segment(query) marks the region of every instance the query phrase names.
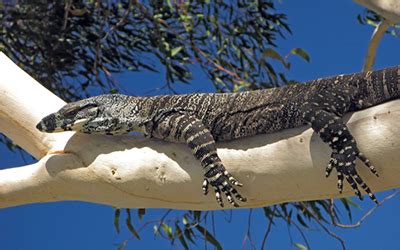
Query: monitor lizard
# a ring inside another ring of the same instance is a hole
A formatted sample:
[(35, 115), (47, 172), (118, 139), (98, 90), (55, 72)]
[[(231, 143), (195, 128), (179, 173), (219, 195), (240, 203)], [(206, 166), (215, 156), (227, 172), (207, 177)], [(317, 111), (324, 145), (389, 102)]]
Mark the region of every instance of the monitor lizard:
[(374, 202), (378, 203), (375, 196), (356, 171), (356, 158), (360, 159), (377, 177), (377, 171), (366, 156), (361, 153), (354, 138), (341, 118), (346, 113), (367, 108), (400, 97), (400, 66), (369, 72), (340, 75), (282, 87), (235, 93), (199, 93), (180, 95), (168, 95), (141, 97), (118, 94), (108, 94), (96, 96), (67, 104), (58, 111), (43, 118), (37, 125), (37, 129), (44, 132), (75, 131), (91, 134), (102, 134), (115, 135), (138, 131), (143, 131), (145, 136), (173, 142), (186, 143), (202, 166), (204, 171), (203, 193), (207, 195), (209, 183), (214, 189), (217, 202), (223, 206), (221, 191), (232, 206), (239, 206), (238, 201), (245, 202), (246, 198), (239, 194), (235, 187), (243, 185), (226, 170), (217, 153), (215, 142), (235, 139), (258, 134), (269, 133), (308, 124), (333, 151), (326, 169), (327, 178), (333, 169), (337, 170), (338, 188), (342, 193), (344, 178), (348, 182), (358, 197), (362, 200), (360, 186)]

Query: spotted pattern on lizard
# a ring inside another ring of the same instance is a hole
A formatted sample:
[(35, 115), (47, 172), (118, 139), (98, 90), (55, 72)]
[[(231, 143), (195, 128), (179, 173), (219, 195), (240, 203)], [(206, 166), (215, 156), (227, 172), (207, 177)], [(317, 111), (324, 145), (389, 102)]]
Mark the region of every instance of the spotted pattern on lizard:
[(117, 135), (137, 131), (143, 131), (145, 136), (173, 142), (186, 143), (195, 157), (202, 165), (204, 172), (203, 192), (207, 195), (209, 184), (213, 187), (217, 202), (223, 207), (222, 192), (231, 205), (236, 206), (247, 200), (236, 190), (243, 185), (226, 170), (217, 152), (215, 142), (235, 139), (255, 135), (275, 132), (308, 124), (333, 151), (326, 168), (326, 176), (330, 175), (334, 168), (337, 173), (339, 192), (343, 191), (343, 180), (347, 181), (358, 197), (362, 199), (360, 188), (364, 190), (374, 202), (378, 202), (375, 196), (356, 171), (356, 158), (360, 159), (371, 172), (378, 176), (376, 169), (365, 155), (361, 153), (354, 138), (341, 118), (346, 113), (363, 109), (391, 100), (399, 98), (400, 76), (400, 66), (371, 72), (342, 75), (320, 79), (301, 84), (269, 89), (236, 93), (198, 93), (194, 94), (139, 97), (116, 94), (102, 95), (67, 104), (58, 111), (45, 117), (38, 123), (37, 128), (44, 132), (55, 132), (72, 130), (85, 133)]

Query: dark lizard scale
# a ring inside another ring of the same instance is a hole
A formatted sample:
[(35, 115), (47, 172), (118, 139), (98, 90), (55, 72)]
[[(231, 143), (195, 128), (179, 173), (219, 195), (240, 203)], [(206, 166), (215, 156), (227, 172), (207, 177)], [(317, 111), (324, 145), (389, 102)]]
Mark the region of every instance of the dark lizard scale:
[(385, 96), (382, 80), (378, 71), (371, 74), (365, 79), (366, 74), (361, 73), (348, 75), (344, 75), (311, 81), (301, 85), (294, 85), (278, 88), (237, 93), (224, 93), (220, 94), (210, 93), (148, 97), (142, 97), (143, 101), (151, 98), (153, 103), (147, 106), (152, 107), (151, 113), (143, 115), (150, 116), (157, 109), (175, 108), (194, 116), (202, 121), (205, 126), (210, 130), (216, 141), (233, 139), (263, 133), (269, 133), (300, 126), (305, 122), (302, 117), (301, 109), (304, 103), (312, 98), (324, 89), (334, 93), (335, 85), (353, 92), (348, 108), (342, 113), (359, 110), (399, 97), (399, 91), (394, 83), (397, 69), (391, 70), (387, 69), (386, 76), (390, 75), (389, 96)]
[(343, 75), (320, 79), (301, 84), (263, 90), (234, 93), (202, 93), (182, 95), (170, 95), (146, 97), (134, 97), (115, 94), (93, 97), (68, 104), (59, 111), (46, 117), (37, 125), (41, 131), (52, 132), (59, 129), (80, 131), (85, 133), (122, 134), (142, 128), (147, 136), (170, 141), (186, 143), (203, 167), (204, 175), (203, 191), (207, 194), (209, 183), (214, 188), (218, 203), (223, 206), (221, 192), (233, 206), (238, 206), (237, 201), (246, 201), (234, 188), (241, 185), (225, 168), (217, 152), (215, 141), (229, 140), (259, 134), (268, 133), (309, 124), (331, 148), (332, 152), (326, 172), (327, 177), (335, 167), (337, 171), (338, 187), (342, 192), (344, 178), (350, 184), (357, 196), (362, 197), (358, 187), (362, 188), (373, 201), (378, 202), (370, 189), (363, 181), (355, 169), (356, 158), (360, 159), (373, 173), (378, 174), (370, 161), (359, 150), (355, 140), (341, 118), (344, 114), (373, 106), (400, 97), (400, 66), (372, 72)]

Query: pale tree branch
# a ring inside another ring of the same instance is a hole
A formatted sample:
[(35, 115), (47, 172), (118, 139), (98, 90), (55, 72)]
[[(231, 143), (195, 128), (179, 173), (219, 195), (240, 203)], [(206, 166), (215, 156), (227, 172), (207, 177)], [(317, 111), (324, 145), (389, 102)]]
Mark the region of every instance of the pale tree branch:
[(377, 48), (381, 39), (390, 26), (396, 23), (400, 22), (400, 0), (353, 0), (363, 6), (374, 11), (385, 18), (375, 29), (373, 33), (368, 47), (363, 69), (364, 72), (373, 70), (373, 66), (375, 59)]
[(372, 35), (370, 42), (368, 46), (367, 53), (366, 55), (364, 64), (363, 69), (364, 72), (371, 71), (373, 70), (373, 67), (375, 60), (377, 48), (379, 44), (380, 41), (388, 29), (393, 23), (392, 23), (386, 19), (382, 20), (375, 29)]
[[(67, 200), (77, 200), (112, 205), (116, 207), (134, 207), (141, 208), (158, 207), (182, 209), (205, 210), (220, 209), (212, 193), (204, 197), (201, 190), (202, 172), (200, 165), (185, 145), (177, 144), (131, 136), (108, 136), (77, 134), (70, 132), (55, 134), (44, 134), (35, 129), (36, 123), (44, 116), (60, 108), (65, 103), (45, 89), (8, 59), (4, 54), (0, 54), (0, 131), (38, 159), (37, 163), (23, 167), (0, 170), (0, 207), (9, 207), (31, 203)], [(302, 127), (268, 135), (262, 135), (218, 144), (218, 152), (229, 171), (245, 185), (239, 190), (248, 198), (248, 202), (242, 204), (243, 207), (259, 207), (283, 202), (331, 198), (340, 196), (336, 188), (336, 177), (324, 178), (324, 171), (330, 155), (330, 149), (308, 128)], [(381, 176), (377, 178), (358, 162), (359, 173), (375, 192), (400, 187), (400, 102), (397, 100), (346, 116), (350, 130), (358, 141), (360, 149), (368, 156), (377, 168)], [(342, 197), (354, 194), (346, 184)]]
[(396, 23), (400, 22), (400, 1), (396, 0), (352, 0), (355, 2), (367, 8), (372, 10), (391, 22)]

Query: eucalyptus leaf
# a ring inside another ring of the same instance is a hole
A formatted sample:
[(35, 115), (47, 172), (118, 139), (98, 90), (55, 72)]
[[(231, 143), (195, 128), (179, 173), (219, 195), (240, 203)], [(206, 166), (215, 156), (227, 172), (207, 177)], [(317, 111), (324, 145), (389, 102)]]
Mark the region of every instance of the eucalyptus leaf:
[(310, 56), (308, 54), (304, 49), (300, 48), (295, 48), (291, 50), (291, 54), (297, 55), (299, 56), (308, 62), (310, 62)]

